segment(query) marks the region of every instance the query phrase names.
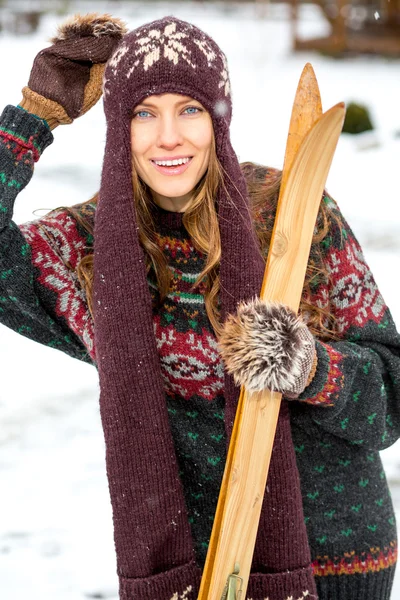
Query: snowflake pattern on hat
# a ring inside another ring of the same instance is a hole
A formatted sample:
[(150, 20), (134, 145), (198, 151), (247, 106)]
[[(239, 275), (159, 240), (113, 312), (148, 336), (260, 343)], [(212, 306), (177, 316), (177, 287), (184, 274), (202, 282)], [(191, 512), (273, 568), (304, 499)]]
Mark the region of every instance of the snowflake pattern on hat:
[[(149, 29), (141, 28), (136, 33), (135, 48), (131, 47), (124, 41), (117, 49), (109, 62), (113, 76), (117, 75), (119, 63), (130, 50), (136, 59), (130, 67), (126, 74), (127, 79), (140, 68), (146, 72), (161, 59), (166, 59), (176, 67), (182, 60), (193, 69), (198, 69), (198, 60), (193, 56), (193, 52), (190, 46), (194, 44), (204, 56), (209, 68), (218, 68), (216, 62), (218, 57), (222, 63), (218, 88), (223, 89), (225, 96), (230, 96), (231, 88), (229, 78), (227, 60), (223, 53), (215, 51), (205, 35), (200, 39), (196, 36), (196, 28), (189, 24), (179, 23), (179, 30), (176, 22), (172, 21), (158, 28), (153, 26)], [(107, 80), (103, 81), (103, 93), (108, 94), (106, 86)]]
[[(187, 33), (176, 31), (176, 23), (170, 23), (163, 29), (151, 29), (148, 34), (138, 38), (137, 41), (139, 48), (135, 51), (135, 55), (144, 58), (143, 63), (144, 70), (147, 71), (153, 64), (159, 60), (162, 52), (164, 57), (170, 60), (174, 65), (178, 64), (180, 58), (186, 61), (189, 66), (196, 69), (196, 65), (190, 60), (191, 53), (187, 46), (182, 41), (188, 37)], [(129, 77), (140, 63), (140, 59), (135, 62), (133, 66), (129, 71), (127, 76)], [(212, 61), (216, 55), (213, 53)]]
[(222, 54), (223, 68), (221, 75), (222, 78), (219, 84), (219, 88), (224, 88), (224, 91), (226, 96), (230, 95), (230, 82), (229, 77), (227, 60), (224, 54)]

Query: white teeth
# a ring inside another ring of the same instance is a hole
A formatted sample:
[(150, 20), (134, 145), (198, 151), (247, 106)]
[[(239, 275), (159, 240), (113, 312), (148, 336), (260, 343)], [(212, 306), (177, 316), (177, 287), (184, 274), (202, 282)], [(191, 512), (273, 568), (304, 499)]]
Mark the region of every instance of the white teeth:
[(173, 166), (177, 165), (186, 164), (191, 159), (188, 157), (186, 158), (177, 159), (170, 161), (160, 161), (154, 160), (153, 163), (154, 161), (157, 165), (164, 166)]

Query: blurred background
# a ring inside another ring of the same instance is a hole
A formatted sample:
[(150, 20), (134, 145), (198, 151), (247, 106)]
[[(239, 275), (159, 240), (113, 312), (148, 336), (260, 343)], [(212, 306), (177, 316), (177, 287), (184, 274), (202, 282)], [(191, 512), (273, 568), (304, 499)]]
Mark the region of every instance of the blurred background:
[[(357, 236), (387, 304), (400, 328), (400, 196), (398, 180), (400, 147), (400, 0), (317, 0), (313, 2), (231, 1), (138, 2), (126, 0), (95, 1), (0, 0), (0, 100), (2, 105), (19, 103), (35, 54), (46, 45), (59, 23), (75, 12), (108, 12), (125, 20), (130, 29), (169, 14), (191, 21), (213, 36), (228, 56), (233, 90), (234, 116), (232, 126), (232, 140), (239, 158), (282, 168), (291, 104), (304, 63), (312, 62), (320, 85), (324, 109), (344, 100), (350, 110), (345, 130), (340, 139), (327, 184)], [(117, 598), (112, 522), (104, 462), (104, 446), (98, 408), (98, 383), (95, 369), (50, 349), (33, 343), (0, 325), (0, 484), (0, 596), (2, 600), (82, 600), (86, 598)], [(69, 126), (56, 129), (54, 143), (37, 163), (34, 178), (18, 198), (13, 219), (18, 223), (35, 219), (53, 207), (85, 201), (98, 189), (105, 138), (104, 118), (101, 102), (86, 115)], [(398, 515), (400, 511), (400, 468), (399, 443), (382, 453)], [(399, 575), (392, 598), (400, 598)]]

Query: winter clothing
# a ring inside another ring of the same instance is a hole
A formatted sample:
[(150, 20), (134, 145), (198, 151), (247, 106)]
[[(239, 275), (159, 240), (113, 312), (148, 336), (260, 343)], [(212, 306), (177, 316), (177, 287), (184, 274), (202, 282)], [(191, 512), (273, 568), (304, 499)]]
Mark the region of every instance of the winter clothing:
[[(184, 488), (191, 481), (181, 481), (165, 399), (165, 388), (153, 329), (152, 304), (147, 281), (144, 252), (139, 243), (132, 185), (130, 125), (134, 108), (147, 96), (166, 92), (183, 94), (195, 98), (206, 108), (212, 118), (217, 156), (225, 176), (216, 201), (221, 236), (220, 297), (222, 320), (236, 311), (237, 303), (254, 297), (261, 289), (265, 266), (251, 219), (245, 181), (230, 142), (229, 127), (232, 109), (226, 58), (212, 39), (191, 24), (168, 17), (141, 27), (125, 36), (108, 63), (104, 77), (104, 104), (107, 123), (107, 134), (99, 202), (96, 218), (93, 298), (96, 351), (100, 382), (100, 405), (107, 450), (106, 460), (114, 518), (114, 533), (122, 598), (171, 598), (186, 592), (188, 598), (196, 598), (200, 575), (193, 550), (194, 544), (186, 507)], [(256, 600), (277, 600), (316, 594), (303, 515), (300, 488), (287, 406), (283, 406), (280, 416), (269, 481), (273, 493), (265, 493), (253, 563), (256, 573), (250, 576), (248, 595)], [(224, 410), (226, 441), (230, 437), (240, 389), (229, 374), (224, 374)], [(149, 496), (153, 501), (149, 512)]]
[[(316, 340), (318, 367), (311, 384), (305, 389), (298, 402), (289, 402), (292, 434), (300, 476), (305, 519), (320, 600), (389, 600), (397, 554), (395, 518), (379, 453), (398, 439), (400, 428), (398, 405), (400, 397), (399, 335), (351, 230), (333, 201), (327, 197), (329, 212), (337, 217), (322, 244), (323, 262), (331, 274), (331, 283), (316, 281), (310, 301), (323, 306), (330, 305), (340, 325), (341, 340), (329, 344)], [(0, 120), (0, 299), (0, 322), (25, 336), (86, 362), (95, 364), (94, 326), (75, 269), (85, 255), (93, 251), (93, 230), (96, 212), (95, 205), (85, 204), (76, 207), (81, 217), (87, 219), (89, 231), (84, 231), (65, 209), (18, 227), (11, 219), (15, 198), (31, 179), (34, 161), (52, 140), (51, 132), (33, 117), (13, 107), (7, 107)], [(192, 483), (183, 487), (199, 567), (204, 561), (226, 454), (226, 438), (224, 426), (223, 369), (201, 293), (190, 293), (190, 288), (203, 266), (204, 256), (194, 248), (182, 223), (182, 214), (158, 209), (158, 244), (166, 254), (173, 277), (171, 291), (161, 308), (153, 311), (154, 332), (164, 381), (167, 408), (181, 479)], [(255, 180), (262, 186), (272, 170), (260, 168), (244, 171), (248, 183)], [(255, 220), (256, 228), (263, 228), (275, 218), (273, 211), (266, 206)], [(154, 272), (149, 272), (148, 283), (155, 307), (158, 297)]]
[(260, 391), (267, 389), (290, 394), (291, 399), (297, 397), (311, 381), (315, 373), (317, 360), (314, 339), (306, 324), (290, 309), (283, 305), (264, 302), (258, 298), (240, 304), (235, 315), (230, 315), (225, 323), (218, 345), (227, 371), (232, 374), (237, 385), (244, 385), (250, 391)]
[(77, 15), (59, 27), (58, 35), (51, 40), (52, 45), (38, 53), (33, 64), (28, 85), (22, 89), (23, 99), (21, 107), (46, 120), (51, 128), (62, 123), (68, 124), (89, 110), (101, 97), (102, 79), (106, 63), (122, 36), (126, 31), (124, 24), (118, 19), (113, 18), (109, 15), (98, 15), (93, 13), (85, 16)]
[[(323, 241), (324, 264), (331, 275), (331, 284), (316, 280), (311, 302), (331, 307), (339, 322), (341, 340), (328, 344), (315, 340), (318, 361), (315, 376), (299, 397), (299, 402), (283, 403), (280, 433), (285, 436), (286, 415), (289, 408), (314, 572), (322, 600), (388, 600), (397, 552), (394, 516), (378, 451), (398, 438), (400, 426), (397, 407), (400, 397), (400, 341), (389, 312), (382, 299), (353, 234), (331, 199), (326, 198), (329, 210), (339, 218), (340, 226), (332, 221), (331, 230)], [(138, 293), (150, 291), (151, 337), (155, 342), (164, 395), (159, 401), (167, 410), (171, 464), (177, 463), (179, 482), (172, 480), (170, 487), (149, 488), (134, 495), (138, 503), (142, 500), (147, 517), (161, 523), (160, 504), (170, 493), (177, 509), (165, 529), (160, 528), (158, 553), (153, 552), (152, 577), (121, 577), (122, 598), (195, 598), (199, 575), (210, 534), (232, 420), (229, 391), (214, 333), (206, 314), (202, 293), (188, 292), (204, 264), (205, 257), (194, 248), (183, 225), (182, 215), (154, 207), (160, 248), (166, 253), (173, 276), (171, 292), (159, 309), (154, 272), (150, 272), (143, 287), (143, 271), (134, 283)], [(108, 354), (99, 351), (98, 337), (74, 269), (82, 257), (92, 250), (93, 240), (64, 209), (19, 228), (11, 221), (14, 199), (32, 176), (33, 162), (52, 140), (52, 135), (40, 121), (16, 108), (7, 107), (0, 120), (0, 321), (21, 334), (96, 365), (106, 378), (125, 361), (126, 347), (116, 356), (103, 338), (100, 343)], [(153, 399), (147, 396), (134, 412), (134, 396), (129, 410), (120, 411), (110, 423), (110, 412), (102, 413), (106, 427), (124, 428), (130, 419), (137, 426), (127, 442), (127, 450), (135, 435), (149, 434), (150, 444), (137, 455), (147, 469), (143, 477), (149, 477), (154, 446), (165, 448), (169, 438), (164, 418), (145, 423), (157, 413), (147, 406)], [(265, 564), (255, 555), (248, 596), (254, 600), (264, 600), (268, 583), (270, 600), (290, 596), (279, 572), (265, 574)], [(121, 198), (122, 218), (113, 233), (131, 264), (134, 256), (143, 261), (130, 228), (134, 214)], [(172, 557), (170, 551), (163, 552), (163, 542), (171, 542), (170, 530), (184, 531), (192, 536), (195, 553), (188, 565), (181, 562), (190, 553), (186, 535)], [(100, 206), (84, 205), (77, 208), (95, 227), (97, 252), (103, 217)], [(275, 560), (283, 560), (287, 555), (280, 538), (272, 538), (264, 531), (269, 522), (263, 522), (256, 544), (262, 556), (266, 539), (274, 539)], [(100, 294), (101, 284), (114, 274), (97, 266), (97, 286), (95, 302), (101, 301), (103, 324), (110, 304)], [(275, 462), (266, 493), (275, 499), (282, 474)], [(262, 228), (275, 217), (267, 205), (254, 221), (255, 228)], [(140, 556), (147, 543), (145, 532), (132, 540), (131, 553)], [(130, 497), (132, 480), (129, 472), (118, 500), (123, 505)], [(113, 309), (136, 306), (125, 289)], [(247, 180), (260, 176), (260, 186), (269, 175), (266, 169), (246, 171)], [(140, 379), (147, 365), (131, 359), (121, 378), (134, 366)], [(181, 560), (180, 565), (165, 573), (170, 564), (154, 567), (159, 558)], [(135, 455), (130, 465), (121, 459), (116, 479), (129, 468), (139, 469)], [(111, 194), (106, 162), (103, 171), (102, 194)], [(287, 503), (274, 505), (279, 518), (287, 524)], [(241, 241), (228, 247), (229, 229), (222, 241), (232, 254), (245, 242)], [(225, 270), (225, 286), (232, 291), (236, 283)], [(131, 315), (124, 315), (123, 328), (128, 335)], [(110, 118), (108, 137), (119, 127)], [(234, 176), (246, 192), (239, 170), (233, 171)], [(296, 597), (313, 597), (305, 588)], [(225, 198), (219, 197), (218, 204), (222, 216)], [(258, 292), (250, 289), (241, 299), (247, 299)], [(121, 195), (128, 194), (128, 183), (120, 187)], [(300, 570), (298, 579), (307, 578), (307, 570)], [(234, 193), (233, 197), (242, 209), (246, 207)], [(184, 529), (186, 512), (191, 532)], [(269, 248), (261, 248), (264, 259)], [(230, 161), (236, 167), (235, 157), (231, 154)], [(119, 505), (113, 514), (119, 517)], [(122, 159), (119, 168), (127, 167)], [(120, 257), (118, 268), (125, 263)]]

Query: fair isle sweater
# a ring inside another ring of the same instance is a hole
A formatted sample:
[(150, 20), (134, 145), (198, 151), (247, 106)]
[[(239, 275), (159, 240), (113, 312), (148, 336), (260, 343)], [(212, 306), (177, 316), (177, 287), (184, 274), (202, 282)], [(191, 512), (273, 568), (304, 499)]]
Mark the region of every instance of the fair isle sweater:
[[(379, 451), (398, 440), (400, 427), (400, 338), (355, 237), (333, 200), (327, 196), (324, 200), (335, 218), (321, 246), (324, 265), (329, 274), (329, 282), (315, 280), (311, 302), (321, 307), (330, 307), (337, 320), (340, 340), (328, 343), (316, 340), (318, 367), (313, 380), (297, 401), (290, 402), (291, 424), (301, 482), (305, 518), (319, 595), (324, 600), (389, 600), (397, 554), (397, 539), (394, 513)], [(172, 276), (170, 292), (160, 307), (154, 273), (150, 271), (148, 281), (153, 301), (153, 322), (164, 382), (167, 406), (199, 566), (204, 563), (226, 457), (225, 447), (223, 365), (218, 353), (215, 335), (205, 309), (202, 287), (192, 291), (191, 287), (203, 268), (205, 256), (195, 249), (183, 224), (183, 214), (155, 208), (158, 244), (167, 257)], [(12, 220), (15, 199), (31, 178), (35, 162), (54, 137), (41, 121), (17, 108), (8, 105), (0, 119), (0, 322), (20, 334), (96, 366), (93, 322), (75, 270), (82, 257), (93, 251), (93, 237), (64, 209), (58, 209), (40, 219), (18, 226)], [(74, 206), (89, 223), (94, 224), (96, 203)], [(267, 207), (257, 215), (255, 226), (261, 228), (274, 220), (274, 214)], [(270, 171), (266, 168), (245, 170), (246, 178), (259, 177), (261, 186)], [(269, 248), (262, 248), (266, 258)]]

